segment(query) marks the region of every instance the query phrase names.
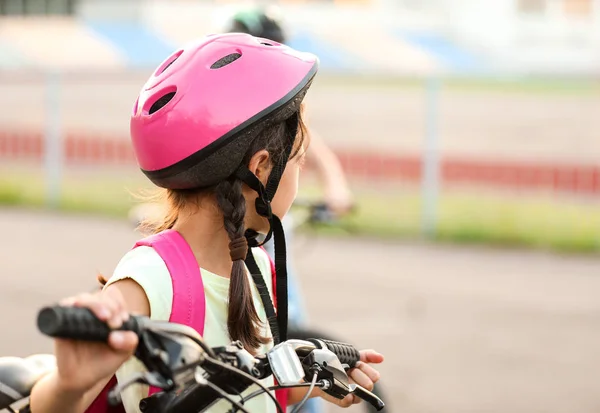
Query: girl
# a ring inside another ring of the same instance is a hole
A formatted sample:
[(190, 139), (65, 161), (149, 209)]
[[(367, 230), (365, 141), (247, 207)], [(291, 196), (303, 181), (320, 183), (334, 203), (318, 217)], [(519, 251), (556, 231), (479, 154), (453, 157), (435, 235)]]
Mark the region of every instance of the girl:
[[(181, 235), (192, 251), (201, 269), (206, 305), (204, 337), (209, 346), (227, 345), (231, 340), (240, 340), (252, 353), (265, 353), (280, 338), (285, 339), (287, 311), (283, 297), (270, 290), (271, 273), (269, 260), (263, 249), (253, 248), (256, 232), (275, 234), (277, 268), (285, 272), (280, 216), (286, 213), (296, 194), (300, 167), (308, 144), (301, 115), (301, 102), (317, 71), (318, 61), (316, 57), (267, 40), (244, 34), (211, 35), (180, 50), (161, 64), (145, 85), (135, 105), (131, 121), (131, 134), (134, 150), (140, 167), (153, 183), (163, 188), (167, 206), (163, 220), (156, 230), (172, 229)], [(57, 370), (40, 381), (31, 392), (31, 407), (33, 412), (85, 412), (115, 373), (120, 381), (143, 367), (131, 357), (137, 343), (133, 333), (112, 332), (108, 344), (56, 340)], [(174, 300), (171, 275), (160, 255), (151, 247), (139, 246), (125, 255), (101, 293), (68, 299), (63, 304), (89, 307), (101, 319), (116, 328), (132, 313), (147, 315), (156, 320), (169, 320)], [(369, 390), (380, 374), (367, 363), (381, 363), (383, 357), (374, 351), (362, 351), (360, 365), (351, 372), (352, 379)], [(122, 396), (127, 413), (139, 412), (139, 401), (148, 395), (148, 388), (140, 385), (126, 390)], [(255, 412), (275, 412), (274, 404), (264, 395), (249, 402), (247, 408)], [(272, 298), (278, 298), (277, 322), (267, 315)], [(305, 395), (305, 388), (290, 392), (288, 404), (297, 402)], [(210, 412), (225, 412), (230, 408), (225, 401), (212, 406)], [(342, 406), (348, 406), (357, 401), (350, 395), (346, 400), (328, 399)], [(270, 298), (259, 295), (260, 284), (268, 289)], [(313, 395), (329, 398), (316, 389)], [(264, 385), (273, 385), (271, 377)]]

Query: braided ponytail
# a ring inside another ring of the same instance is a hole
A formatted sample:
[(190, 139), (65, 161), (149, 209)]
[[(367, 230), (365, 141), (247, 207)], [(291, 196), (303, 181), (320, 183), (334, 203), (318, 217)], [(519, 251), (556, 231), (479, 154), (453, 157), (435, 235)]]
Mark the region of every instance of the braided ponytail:
[[(232, 255), (233, 263), (230, 281), (229, 296), (228, 318), (227, 322), (229, 335), (234, 340), (240, 340), (246, 349), (252, 350), (257, 348), (262, 344), (268, 343), (269, 339), (260, 335), (259, 326), (261, 322), (253, 302), (252, 291), (248, 278), (244, 261), (244, 257), (240, 259), (244, 254)], [(234, 243), (243, 238), (245, 233), (244, 219), (246, 212), (246, 202), (242, 192), (242, 182), (235, 178), (230, 178), (216, 185), (215, 191), (217, 202), (223, 214), (224, 225), (230, 239)]]

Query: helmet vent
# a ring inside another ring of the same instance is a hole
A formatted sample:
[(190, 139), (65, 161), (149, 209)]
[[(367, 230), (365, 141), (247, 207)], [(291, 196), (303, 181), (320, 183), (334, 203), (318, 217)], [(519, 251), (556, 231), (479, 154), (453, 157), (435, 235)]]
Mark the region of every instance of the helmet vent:
[(171, 92), (166, 94), (161, 97), (154, 103), (153, 103), (148, 112), (148, 114), (152, 114), (158, 111), (165, 106), (169, 102), (172, 100), (176, 93), (177, 92)]
[(168, 63), (162, 70), (159, 74), (163, 73), (177, 60), (179, 56), (177, 56), (177, 57)]
[(184, 50), (180, 50), (175, 53), (169, 58), (156, 70), (155, 75), (156, 76), (158, 76), (166, 71), (182, 54)]
[(260, 44), (267, 46), (273, 46), (273, 44), (264, 42), (263, 42)]
[(225, 56), (215, 62), (211, 65), (210, 69), (218, 69), (230, 64), (241, 57), (241, 53), (232, 53), (230, 54)]

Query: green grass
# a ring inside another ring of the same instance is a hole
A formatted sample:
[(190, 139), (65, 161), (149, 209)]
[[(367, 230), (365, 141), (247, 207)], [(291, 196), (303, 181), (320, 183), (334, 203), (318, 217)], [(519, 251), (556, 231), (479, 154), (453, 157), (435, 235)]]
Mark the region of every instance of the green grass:
[[(445, 193), (440, 199), (438, 211), (438, 228), (434, 238), (439, 241), (458, 243), (474, 243), (518, 247), (540, 248), (566, 252), (593, 252), (600, 251), (600, 209), (595, 205), (588, 205), (577, 203), (558, 202), (547, 199), (518, 199), (493, 195), (484, 196), (473, 194)], [(363, 195), (358, 198), (360, 208), (354, 215), (343, 220), (342, 226), (350, 232), (387, 237), (415, 237), (420, 235), (421, 213), (421, 203), (417, 195), (393, 196), (367, 196)]]
[[(568, 78), (554, 78), (550, 79), (538, 78), (496, 78), (492, 77), (466, 78), (455, 77), (451, 78), (439, 78), (442, 90), (450, 91), (485, 93), (554, 94), (600, 95), (600, 79)], [(322, 74), (315, 80), (315, 84), (320, 84), (324, 86), (362, 87), (403, 88), (416, 88), (421, 89), (425, 87), (428, 78), (424, 77), (365, 76), (355, 75), (334, 75)]]
[[(549, 197), (525, 198), (462, 191), (464, 192), (444, 192), (440, 199), (438, 229), (433, 239), (444, 242), (471, 243), (538, 248), (569, 252), (600, 252), (600, 209), (597, 204), (591, 203), (560, 201)], [(358, 208), (355, 213), (345, 218), (335, 227), (319, 227), (320, 231), (332, 234), (355, 234), (382, 237), (420, 238), (421, 202), (416, 191), (408, 191), (401, 193), (396, 189), (386, 191), (356, 191)], [(98, 214), (125, 217), (129, 209), (136, 201), (132, 193), (146, 185), (142, 179), (124, 179), (117, 176), (110, 177), (104, 176), (96, 177), (89, 175), (70, 176), (65, 179), (63, 194), (57, 208), (69, 212)], [(0, 178), (0, 204), (42, 208), (46, 207), (44, 185), (40, 175), (19, 173), (17, 178)], [(315, 191), (307, 190), (304, 195), (314, 195)]]
[(95, 178), (90, 176), (80, 177), (70, 177), (65, 180), (61, 197), (57, 206), (48, 205), (46, 201), (46, 194), (43, 180), (39, 174), (18, 172), (19, 174), (12, 173), (10, 177), (4, 176), (0, 177), (0, 205), (15, 205), (35, 208), (56, 207), (61, 210), (68, 212), (90, 213), (114, 216), (126, 216), (128, 209), (135, 203), (135, 198), (132, 194), (141, 185), (139, 180), (101, 177)]

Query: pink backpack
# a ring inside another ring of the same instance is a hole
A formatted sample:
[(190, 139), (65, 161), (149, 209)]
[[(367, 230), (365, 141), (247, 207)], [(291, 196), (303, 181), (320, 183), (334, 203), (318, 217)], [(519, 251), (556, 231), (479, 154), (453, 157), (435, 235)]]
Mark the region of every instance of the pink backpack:
[[(134, 248), (141, 246), (150, 246), (159, 254), (165, 263), (171, 275), (173, 290), (173, 301), (171, 315), (169, 321), (189, 326), (195, 329), (202, 336), (204, 332), (206, 305), (205, 295), (197, 293), (204, 290), (199, 266), (191, 249), (185, 240), (177, 231), (167, 230), (140, 240), (135, 244)], [(86, 413), (125, 413), (123, 405), (112, 407), (108, 405), (108, 391), (118, 383), (114, 375), (107, 385), (86, 411)], [(287, 404), (288, 393), (286, 389), (276, 390), (276, 397), (285, 412)], [(271, 268), (273, 291), (276, 291), (276, 280), (274, 264), (271, 260)], [(151, 387), (149, 393), (151, 395), (159, 391), (159, 389)], [(275, 298), (273, 306), (277, 306)]]

